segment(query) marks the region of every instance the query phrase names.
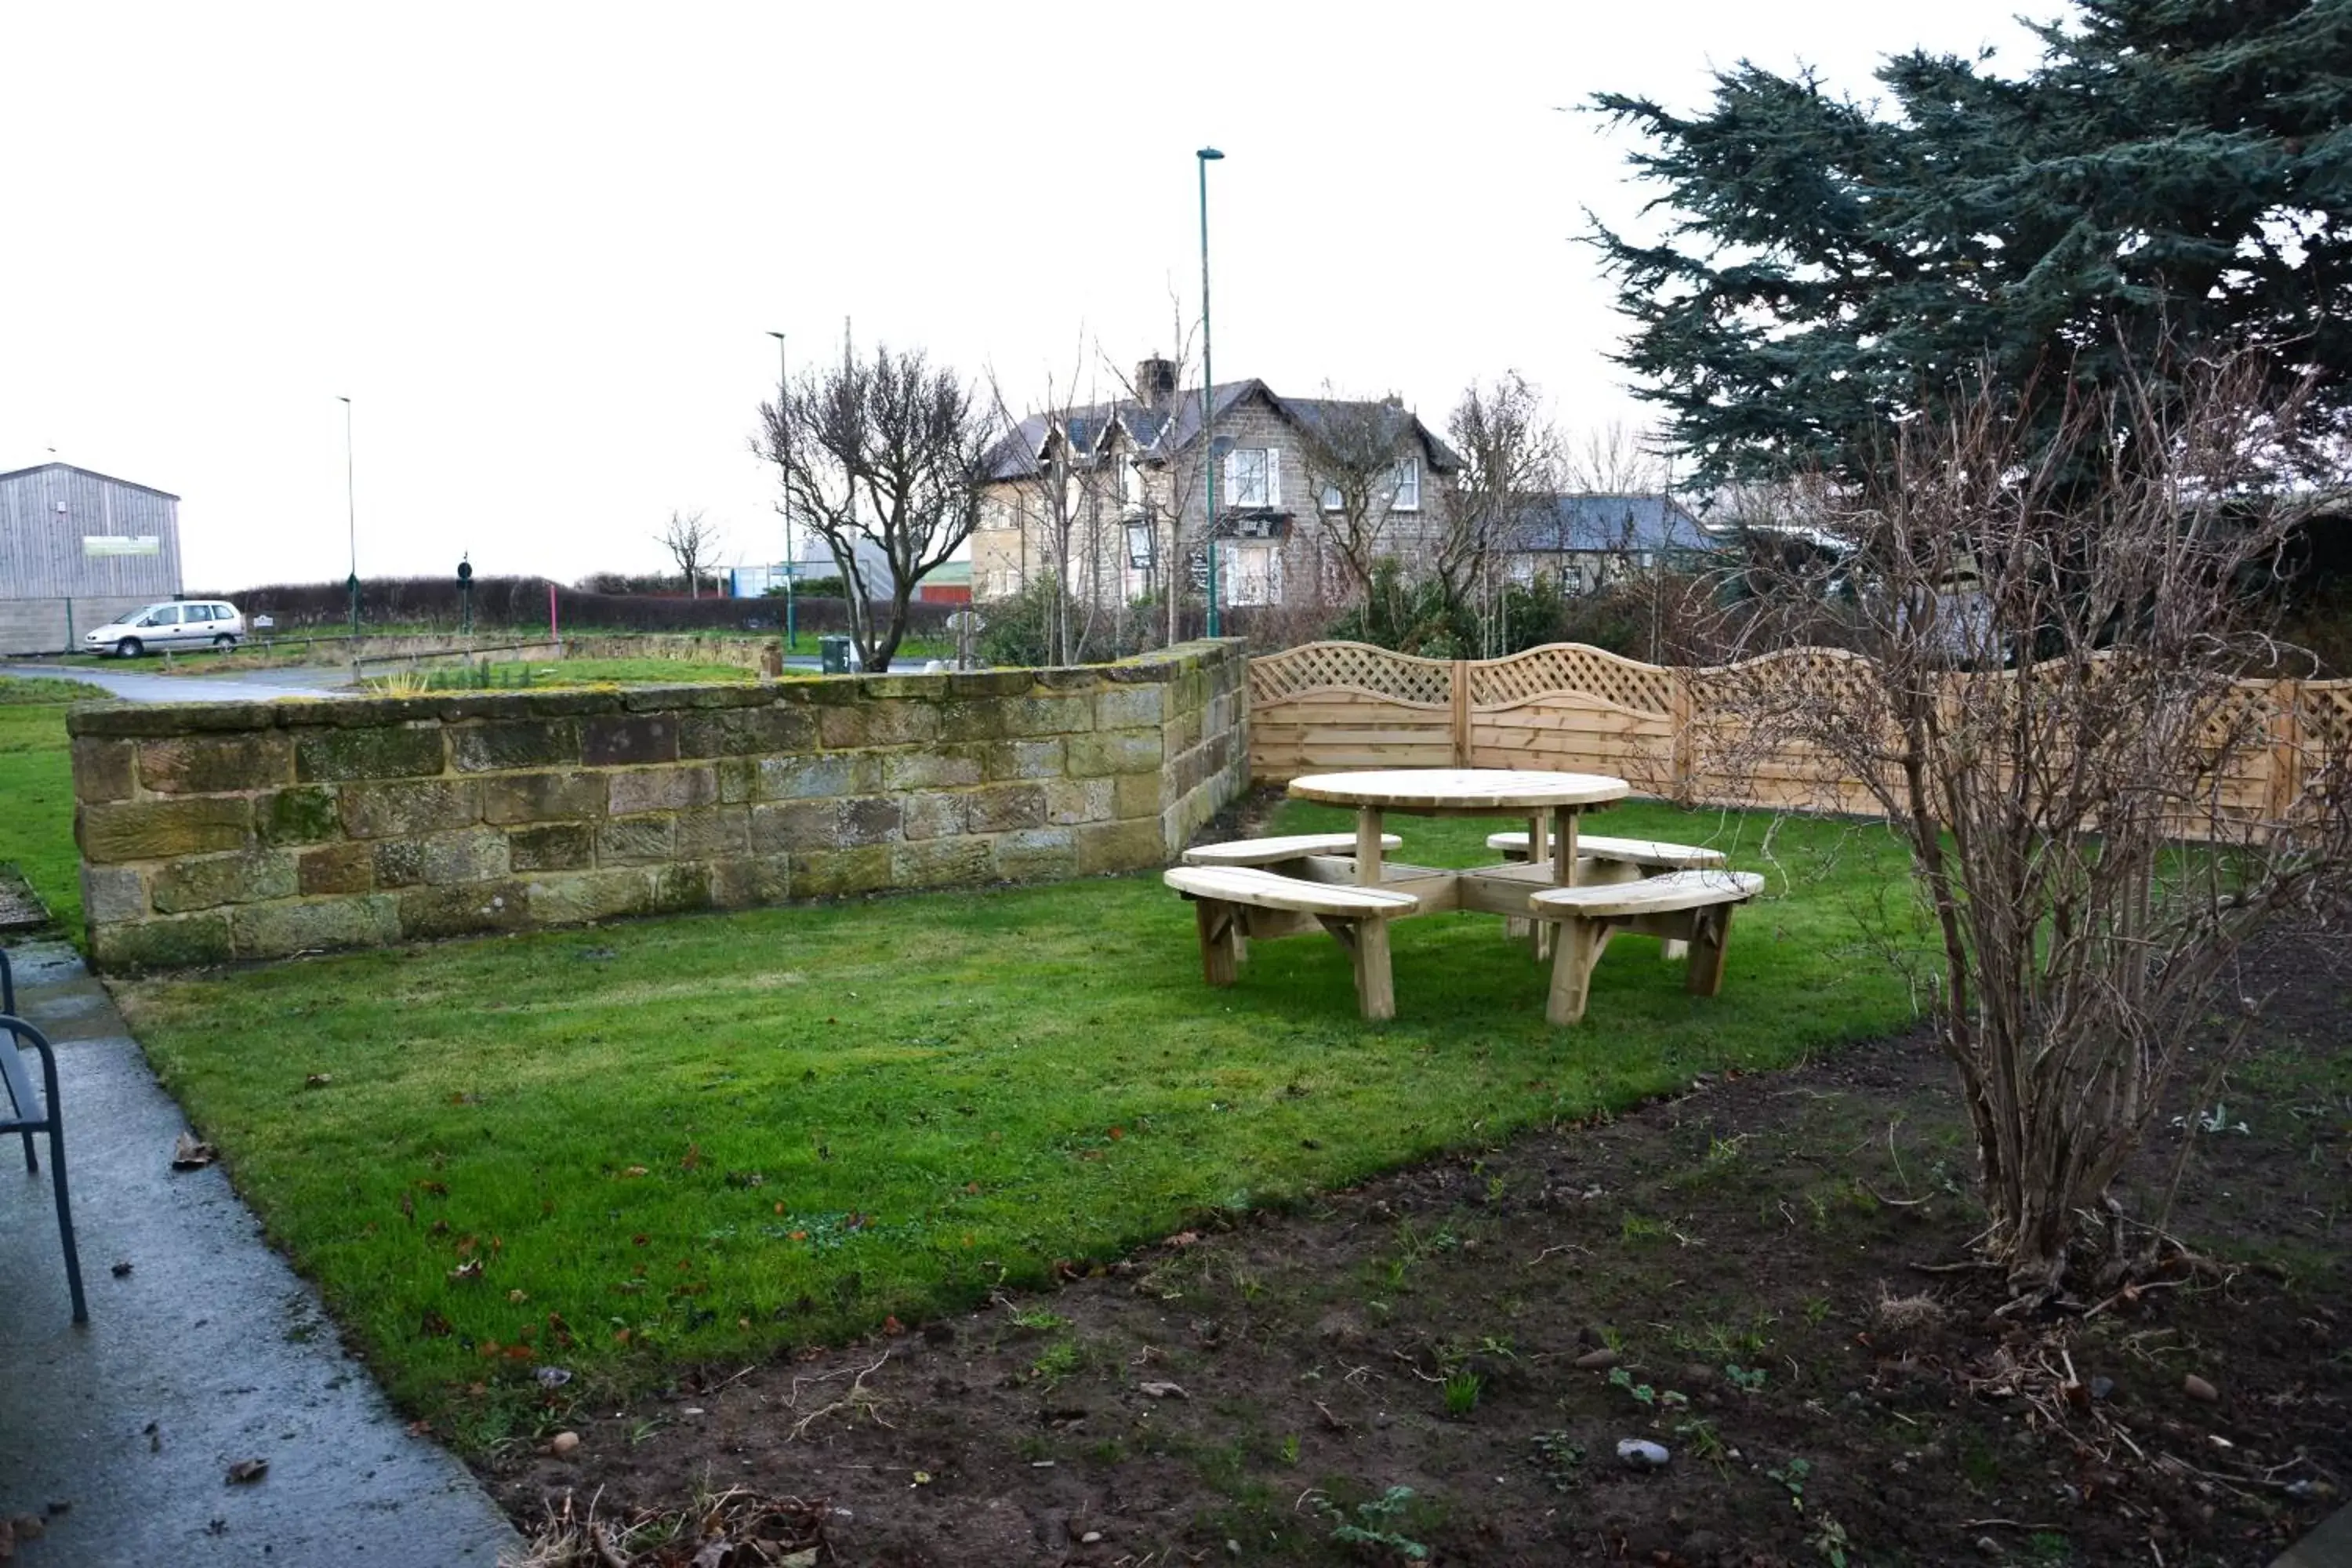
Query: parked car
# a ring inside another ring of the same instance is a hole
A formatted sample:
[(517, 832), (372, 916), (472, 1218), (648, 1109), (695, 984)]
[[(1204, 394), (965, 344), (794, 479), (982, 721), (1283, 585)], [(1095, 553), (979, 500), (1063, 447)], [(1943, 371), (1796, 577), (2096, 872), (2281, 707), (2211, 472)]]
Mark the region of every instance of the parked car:
[(215, 601), (180, 601), (154, 605), (86, 633), (84, 647), (101, 653), (110, 651), (122, 658), (136, 658), (145, 652), (203, 646), (229, 648), (246, 635), (244, 618), (234, 605)]

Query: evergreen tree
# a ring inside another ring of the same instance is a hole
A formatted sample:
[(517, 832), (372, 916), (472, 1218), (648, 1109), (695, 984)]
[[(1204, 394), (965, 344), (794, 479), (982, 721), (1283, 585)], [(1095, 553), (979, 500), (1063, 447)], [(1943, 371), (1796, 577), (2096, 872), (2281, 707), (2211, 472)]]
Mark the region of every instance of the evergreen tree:
[(2273, 351), (2282, 377), (2315, 367), (2331, 407), (2352, 397), (2352, 0), (2086, 0), (2073, 18), (2037, 27), (2043, 56), (2021, 77), (1994, 75), (1987, 59), (1914, 53), (1890, 58), (1878, 73), (1888, 98), (1872, 104), (1830, 95), (1809, 73), (1786, 78), (1748, 64), (1718, 75), (1711, 110), (1685, 119), (1645, 99), (1603, 94), (1595, 106), (1649, 140), (1633, 162), (1673, 219), (1656, 244), (1598, 232), (1633, 329), (1622, 355), (1706, 485), (1814, 468), (1849, 478), (1865, 469), (1886, 423), (1969, 395), (1980, 378), (2001, 389), (2028, 426), (2056, 430), (2060, 390), (2097, 391), (2135, 380), (2166, 388), (2181, 354), (2250, 344)]

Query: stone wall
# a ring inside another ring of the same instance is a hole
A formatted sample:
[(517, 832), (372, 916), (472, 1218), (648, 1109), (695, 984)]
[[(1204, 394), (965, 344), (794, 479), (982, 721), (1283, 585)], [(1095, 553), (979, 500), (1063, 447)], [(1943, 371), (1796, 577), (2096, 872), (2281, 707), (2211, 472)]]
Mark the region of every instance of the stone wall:
[(397, 699), (78, 708), (68, 715), (90, 957), (105, 971), (184, 966), (421, 939), (875, 891), (1063, 878), (1161, 865), (1247, 781), (1245, 658), (1232, 641), (1192, 644), (1118, 666), (607, 690), (477, 692)]

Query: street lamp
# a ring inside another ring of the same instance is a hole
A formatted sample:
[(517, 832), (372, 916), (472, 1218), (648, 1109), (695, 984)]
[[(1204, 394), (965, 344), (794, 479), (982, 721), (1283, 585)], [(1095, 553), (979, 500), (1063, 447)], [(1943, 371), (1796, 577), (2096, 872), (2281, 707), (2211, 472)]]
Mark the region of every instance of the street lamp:
[(347, 503), (350, 536), (350, 574), (347, 581), (350, 608), (351, 635), (356, 639), (360, 632), (360, 581), (356, 570), (355, 490), (353, 478), (352, 398), (344, 395), (339, 399), (345, 405), (346, 412)]
[[(1213, 637), (1221, 635), (1217, 569), (1215, 461), (1211, 437), (1213, 396), (1210, 316), (1210, 281), (1206, 190), (1207, 163), (1223, 159), (1222, 152), (1211, 146), (1197, 151), (1202, 260), (1202, 383), (1201, 392), (1201, 434), (1204, 476), (1204, 537), (1207, 552), (1207, 579), (1206, 633)], [(1171, 592), (1175, 593), (1171, 574)]]
[[(781, 510), (783, 520), (785, 552), (784, 570), (787, 643), (790, 648), (797, 652), (796, 618), (796, 589), (797, 558), (790, 514), (790, 485), (788, 470), (784, 476), (784, 500)], [(789, 427), (786, 414), (788, 378), (786, 333), (771, 330), (768, 334), (779, 342), (779, 394), (777, 403), (778, 438), (781, 449), (788, 456)]]

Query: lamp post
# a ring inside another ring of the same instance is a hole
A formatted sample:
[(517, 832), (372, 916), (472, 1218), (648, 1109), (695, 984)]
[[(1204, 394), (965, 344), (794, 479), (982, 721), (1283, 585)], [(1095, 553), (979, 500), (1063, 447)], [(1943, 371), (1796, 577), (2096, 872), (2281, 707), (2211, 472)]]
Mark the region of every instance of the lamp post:
[[(1213, 637), (1221, 635), (1215, 528), (1215, 458), (1212, 437), (1213, 378), (1211, 347), (1209, 253), (1206, 195), (1206, 171), (1208, 163), (1223, 159), (1222, 152), (1211, 146), (1197, 151), (1202, 261), (1202, 383), (1201, 392), (1201, 433), (1204, 482), (1204, 539), (1207, 552), (1206, 633)], [(1171, 596), (1175, 594), (1171, 572)]]
[(343, 395), (341, 399), (346, 409), (347, 507), (350, 541), (350, 574), (347, 581), (349, 597), (351, 635), (356, 639), (360, 631), (360, 581), (356, 570), (355, 489), (353, 477), (352, 398)]
[[(785, 584), (787, 646), (796, 652), (796, 591), (797, 556), (790, 514), (789, 474), (787, 470), (782, 509), (785, 549), (784, 576)], [(779, 342), (779, 394), (777, 406), (779, 440), (788, 457), (789, 427), (787, 417), (788, 375), (786, 333), (771, 330), (768, 333)]]

